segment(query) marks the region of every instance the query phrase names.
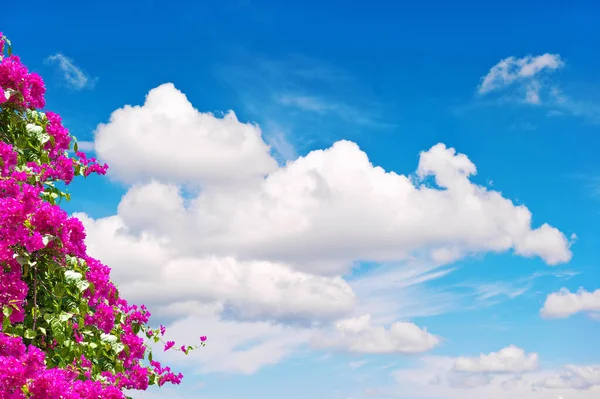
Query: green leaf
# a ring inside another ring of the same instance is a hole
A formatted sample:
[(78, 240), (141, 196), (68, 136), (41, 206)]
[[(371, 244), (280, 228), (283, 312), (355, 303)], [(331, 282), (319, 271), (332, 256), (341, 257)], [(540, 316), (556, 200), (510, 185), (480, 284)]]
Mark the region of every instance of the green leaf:
[(36, 331), (35, 331), (31, 329), (27, 329), (26, 331), (25, 329), (24, 337), (27, 339), (34, 339), (37, 335)]
[(101, 341), (106, 343), (111, 344), (116, 343), (118, 339), (117, 337), (111, 334), (108, 334), (102, 333), (100, 337)]
[(124, 344), (118, 342), (116, 343), (111, 344), (111, 346), (113, 350), (116, 354), (118, 354), (122, 351), (124, 350), (125, 346)]
[(3, 313), (6, 318), (10, 317), (13, 312), (13, 311), (12, 307), (8, 307), (8, 306), (3, 308)]
[(66, 312), (62, 312), (59, 316), (59, 318), (60, 322), (64, 322), (63, 323), (71, 319), (74, 316), (71, 314)]
[(80, 281), (83, 277), (84, 276), (80, 273), (72, 270), (66, 270), (65, 273), (65, 278), (66, 278), (68, 282), (75, 282)]
[(81, 280), (76, 283), (77, 289), (78, 287), (79, 292), (84, 292), (90, 285), (91, 284), (87, 281), (85, 280)]
[(43, 128), (42, 127), (32, 123), (28, 123), (26, 126), (26, 130), (28, 133), (37, 137), (37, 135), (41, 134), (43, 132)]
[(17, 255), (16, 258), (15, 258), (18, 263), (22, 266), (28, 263), (29, 261), (29, 259), (27, 255)]

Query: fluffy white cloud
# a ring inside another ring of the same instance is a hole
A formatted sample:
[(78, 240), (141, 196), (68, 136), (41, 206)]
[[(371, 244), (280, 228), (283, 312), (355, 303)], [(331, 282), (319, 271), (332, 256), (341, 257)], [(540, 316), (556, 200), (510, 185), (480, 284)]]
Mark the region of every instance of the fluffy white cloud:
[(100, 159), (110, 164), (111, 171), (109, 175), (128, 184), (152, 178), (174, 183), (210, 184), (241, 183), (248, 179), (265, 174), (276, 169), (276, 161), (269, 155), (269, 146), (262, 140), (259, 126), (239, 122), (232, 111), (219, 118), (210, 113), (202, 113), (196, 110), (183, 94), (171, 84), (164, 84), (150, 91), (143, 106), (126, 106), (113, 112), (109, 123), (98, 125), (95, 134), (95, 149)]
[(331, 347), (357, 353), (417, 353), (430, 350), (440, 342), (439, 338), (428, 332), (425, 328), (421, 328), (412, 323), (402, 322), (392, 323), (389, 328), (379, 325), (374, 325), (371, 320), (371, 316), (367, 314), (357, 317), (338, 321), (335, 325), (336, 335), (322, 334), (317, 335), (313, 342), (318, 347)]
[(532, 371), (538, 368), (538, 356), (536, 353), (526, 354), (524, 350), (513, 345), (511, 345), (497, 352), (493, 352), (488, 354), (482, 354), (478, 357), (461, 357), (457, 358), (454, 364), (452, 371), (476, 373), (518, 373)]
[[(523, 256), (539, 256), (550, 265), (570, 260), (569, 242), (559, 230), (546, 224), (533, 229), (529, 210), (470, 180), (477, 168), (467, 157), (441, 143), (422, 153), (415, 176), (400, 175), (374, 166), (356, 144), (342, 140), (326, 150), (317, 150), (279, 167), (273, 159), (257, 125), (240, 123), (232, 112), (221, 118), (196, 111), (183, 94), (169, 84), (151, 90), (143, 106), (127, 106), (114, 112), (109, 123), (98, 126), (94, 146), (100, 158), (111, 164), (110, 175), (131, 185), (121, 201), (116, 215), (96, 220), (79, 214), (87, 228), (89, 252), (113, 268), (115, 279), (125, 296), (151, 304), (160, 314), (183, 317), (181, 332), (212, 324), (220, 341), (221, 328), (241, 330), (240, 345), (269, 340), (268, 354), (262, 355), (229, 347), (214, 353), (215, 364), (202, 370), (234, 370), (247, 373), (278, 360), (306, 342), (315, 331), (276, 323), (289, 320), (324, 323), (316, 340), (327, 346), (349, 351), (371, 353), (413, 353), (428, 350), (440, 341), (436, 336), (398, 316), (395, 308), (387, 306), (387, 315), (375, 314), (385, 298), (355, 307), (357, 290), (367, 293), (382, 285), (381, 276), (353, 279), (351, 287), (342, 277), (358, 261), (387, 262), (406, 265), (414, 261), (427, 266), (417, 268), (405, 285), (416, 285), (449, 273), (434, 268), (475, 253), (510, 251)], [(326, 334), (328, 321), (338, 320), (332, 331), (335, 343)], [(392, 271), (384, 277), (397, 282), (403, 274)], [(428, 186), (429, 177), (435, 180), (437, 187)]]
[(567, 366), (565, 371), (561, 372), (557, 370), (539, 370), (522, 373), (513, 373), (505, 372), (499, 373), (455, 372), (453, 368), (458, 358), (427, 356), (420, 359), (418, 366), (414, 368), (407, 368), (394, 371), (393, 375), (401, 387), (395, 389), (391, 388), (387, 391), (388, 395), (402, 399), (423, 398), (468, 399), (504, 399), (508, 398), (531, 399), (565, 398), (576, 399), (595, 399), (600, 393), (600, 389), (597, 366)]
[[(527, 80), (531, 82), (534, 77), (544, 70), (553, 70), (561, 68), (565, 65), (559, 54), (545, 54), (537, 56), (528, 56), (521, 58), (517, 58), (512, 56), (502, 60), (492, 67), (486, 76), (484, 76), (478, 89), (479, 93), (484, 94), (507, 86), (517, 81)], [(532, 91), (528, 91), (528, 96), (531, 102), (539, 102), (539, 96), (536, 100), (537, 94), (537, 90), (530, 87)]]
[(267, 318), (317, 320), (330, 319), (342, 316), (352, 310), (355, 300), (355, 294), (347, 283), (340, 277), (324, 277), (295, 271), (286, 265), (265, 261), (239, 261), (233, 257), (222, 257), (208, 256), (201, 258), (178, 257), (170, 244), (148, 235), (134, 236), (127, 233), (121, 220), (117, 216), (94, 221), (83, 214), (74, 214), (84, 223), (87, 232), (88, 253), (102, 260), (113, 268), (113, 275), (122, 293), (132, 300), (160, 305), (196, 301), (200, 303), (220, 303), (242, 318)]
[(600, 386), (600, 366), (586, 366), (566, 365), (566, 370), (557, 374), (557, 375), (545, 378), (536, 384), (538, 386), (551, 389), (567, 389), (586, 390), (595, 387)]
[[(150, 177), (161, 181), (133, 187), (120, 204), (119, 215), (132, 229), (170, 238), (183, 251), (190, 255), (210, 254), (227, 255), (234, 253), (242, 258), (286, 262), (301, 270), (322, 274), (338, 274), (347, 271), (355, 260), (391, 261), (404, 260), (418, 252), (437, 262), (449, 262), (477, 252), (513, 250), (522, 256), (540, 256), (550, 265), (570, 260), (569, 244), (563, 234), (546, 224), (536, 228), (531, 227), (531, 214), (526, 207), (515, 205), (499, 193), (474, 184), (469, 179), (476, 171), (475, 165), (464, 155), (440, 143), (422, 154), (416, 174), (422, 179), (432, 176), (442, 189), (430, 188), (416, 183), (409, 177), (384, 170), (371, 164), (366, 154), (353, 143), (341, 140), (326, 150), (314, 151), (289, 163), (284, 167), (276, 168), (257, 127), (241, 123), (231, 116), (221, 119), (197, 112), (182, 94), (171, 85), (164, 85), (151, 91), (144, 107), (126, 107), (114, 113), (109, 124), (99, 126), (96, 137), (96, 148), (100, 156), (111, 163), (113, 175), (127, 181), (142, 181)], [(202, 192), (185, 199), (176, 186), (189, 179), (204, 185)], [(234, 180), (245, 184), (226, 185)], [(165, 132), (169, 132), (169, 140), (163, 140)]]
[(540, 312), (543, 317), (550, 318), (565, 318), (573, 314), (583, 312), (593, 313), (600, 312), (600, 289), (590, 292), (581, 288), (575, 293), (570, 292), (567, 288), (563, 288), (558, 292), (552, 293), (548, 295)]

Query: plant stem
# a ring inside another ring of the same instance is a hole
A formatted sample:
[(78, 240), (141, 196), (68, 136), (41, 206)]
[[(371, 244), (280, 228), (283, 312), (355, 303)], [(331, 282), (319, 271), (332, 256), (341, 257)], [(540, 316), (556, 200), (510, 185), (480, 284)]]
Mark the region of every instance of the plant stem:
[(37, 311), (37, 265), (35, 265), (34, 268), (34, 279), (33, 286), (34, 294), (33, 298), (34, 302), (33, 315), (33, 331), (37, 330), (36, 329)]

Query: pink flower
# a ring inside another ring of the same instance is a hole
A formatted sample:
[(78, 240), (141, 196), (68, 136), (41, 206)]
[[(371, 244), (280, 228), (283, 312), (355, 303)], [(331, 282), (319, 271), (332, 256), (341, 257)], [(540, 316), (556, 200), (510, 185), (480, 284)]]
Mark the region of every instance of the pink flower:
[(167, 351), (172, 348), (175, 344), (175, 342), (173, 341), (167, 341), (165, 345), (164, 346), (164, 351)]

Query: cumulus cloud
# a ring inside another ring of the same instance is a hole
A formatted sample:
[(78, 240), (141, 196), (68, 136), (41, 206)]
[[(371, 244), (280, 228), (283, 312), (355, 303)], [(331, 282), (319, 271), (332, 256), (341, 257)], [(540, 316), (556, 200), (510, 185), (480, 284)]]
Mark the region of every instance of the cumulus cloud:
[(270, 156), (268, 145), (262, 140), (260, 128), (256, 125), (239, 122), (232, 110), (220, 118), (210, 113), (202, 113), (196, 110), (183, 94), (171, 84), (164, 84), (150, 91), (143, 106), (127, 106), (112, 113), (109, 123), (98, 125), (95, 134), (95, 147), (97, 154), (111, 166), (111, 176), (126, 183), (135, 183), (153, 178), (162, 182), (206, 184), (215, 183), (240, 183), (257, 176), (262, 176), (274, 170), (278, 163)]
[[(240, 122), (231, 111), (221, 117), (197, 111), (171, 83), (151, 90), (142, 106), (126, 106), (112, 113), (110, 121), (96, 128), (94, 147), (100, 159), (110, 164), (109, 175), (129, 185), (115, 215), (95, 220), (78, 213), (87, 229), (89, 253), (113, 268), (114, 277), (124, 295), (151, 305), (161, 314), (180, 318), (181, 331), (201, 326), (205, 317), (220, 339), (221, 328), (239, 329), (241, 335), (240, 346), (273, 338), (269, 356), (262, 357), (253, 352), (231, 355), (240, 348), (228, 347), (216, 354), (218, 368), (248, 372), (280, 360), (312, 337), (328, 348), (367, 353), (413, 353), (425, 351), (437, 345), (439, 338), (402, 317), (389, 305), (386, 317), (373, 317), (391, 297), (378, 297), (376, 302), (361, 301), (360, 296), (384, 287), (388, 292), (403, 286), (415, 286), (449, 273), (451, 269), (435, 270), (448, 263), (478, 253), (512, 251), (519, 256), (540, 257), (551, 266), (571, 259), (570, 244), (562, 232), (547, 224), (533, 228), (529, 209), (470, 181), (477, 169), (467, 156), (439, 143), (421, 154), (415, 175), (400, 175), (375, 166), (355, 143), (341, 140), (325, 150), (316, 150), (278, 167), (257, 125)], [(367, 275), (349, 280), (348, 275), (357, 261), (388, 262), (390, 272), (377, 276)], [(405, 269), (410, 262), (423, 266)], [(399, 284), (387, 287), (382, 279)], [(252, 365), (236, 366), (257, 359)]]
[[(138, 237), (128, 234), (119, 218), (111, 217), (95, 221), (83, 214), (75, 214), (84, 224), (88, 233), (88, 251), (111, 266), (116, 280), (122, 293), (133, 300), (159, 305), (195, 302), (199, 304), (221, 303), (242, 319), (267, 318), (309, 320), (333, 319), (344, 315), (352, 309), (355, 301), (355, 295), (348, 283), (340, 277), (324, 277), (296, 271), (287, 265), (264, 261), (239, 261), (233, 257), (222, 257), (208, 256), (200, 258), (178, 257), (167, 243), (146, 235)], [(170, 309), (171, 314), (184, 313)]]
[(587, 390), (591, 388), (600, 386), (600, 366), (585, 366), (567, 365), (565, 371), (561, 372), (556, 375), (545, 378), (536, 384), (536, 386), (552, 389), (564, 389)]
[(383, 326), (373, 324), (370, 315), (366, 314), (361, 316), (338, 321), (335, 325), (335, 335), (323, 334), (317, 335), (313, 342), (318, 347), (330, 347), (357, 353), (374, 353), (378, 354), (391, 353), (415, 353), (424, 352), (431, 349), (441, 342), (439, 338), (428, 332), (426, 328), (421, 328), (412, 323), (398, 322), (393, 323), (387, 328)]
[(559, 54), (552, 54), (546, 53), (538, 56), (528, 56), (521, 58), (517, 58), (513, 56), (505, 58), (492, 67), (486, 76), (483, 77), (481, 83), (478, 88), (478, 93), (483, 94), (504, 88), (516, 82), (520, 82), (524, 81), (534, 85), (529, 87), (532, 92), (528, 91), (531, 102), (538, 102), (536, 86), (539, 88), (539, 82), (532, 80), (544, 70), (555, 70), (561, 68), (565, 65)]
[(540, 312), (543, 317), (550, 318), (565, 318), (577, 313), (583, 312), (590, 313), (596, 313), (600, 312), (600, 288), (590, 293), (582, 288), (575, 292), (570, 292), (567, 288), (563, 288), (559, 291), (548, 295)]
[[(171, 237), (178, 246), (191, 253), (236, 254), (243, 258), (272, 260), (289, 263), (302, 270), (322, 274), (337, 274), (347, 271), (354, 260), (393, 261), (407, 259), (418, 251), (434, 261), (449, 262), (474, 253), (512, 250), (523, 256), (540, 256), (549, 264), (567, 262), (571, 256), (567, 239), (560, 231), (546, 224), (532, 229), (530, 211), (524, 206), (517, 206), (497, 192), (472, 183), (469, 178), (476, 173), (475, 165), (463, 154), (441, 143), (422, 153), (416, 175), (423, 179), (433, 176), (441, 190), (416, 183), (409, 176), (388, 172), (371, 164), (366, 154), (354, 142), (338, 141), (330, 149), (314, 151), (278, 169), (256, 126), (238, 122), (232, 114), (221, 118), (197, 112), (182, 94), (171, 85), (164, 85), (151, 91), (144, 106), (124, 108), (113, 113), (110, 123), (98, 127), (95, 145), (99, 157), (111, 165), (110, 175), (120, 180), (140, 183), (129, 191), (119, 208), (119, 216), (151, 233)], [(204, 186), (197, 196), (184, 200), (174, 187), (186, 181), (192, 181)], [(145, 184), (146, 179), (156, 179), (156, 183)]]
[(62, 74), (64, 79), (70, 87), (76, 90), (81, 90), (87, 88), (93, 88), (94, 85), (97, 79), (90, 77), (85, 73), (69, 58), (60, 53), (58, 53), (46, 58), (46, 62), (57, 65)]
[[(504, 399), (508, 398), (531, 399), (563, 398), (584, 399), (594, 399), (600, 394), (598, 366), (566, 366), (564, 370), (539, 370), (532, 367), (533, 361), (525, 359), (529, 356), (521, 355), (521, 365), (529, 363), (527, 367), (498, 366), (499, 362), (482, 361), (483, 358), (468, 358), (473, 361), (467, 368), (472, 371), (457, 372), (454, 368), (460, 358), (429, 356), (422, 357), (415, 367), (396, 370), (392, 373), (400, 387), (395, 390), (390, 389), (389, 394), (399, 398), (429, 398), (460, 399)], [(501, 357), (502, 350), (487, 356)], [(508, 371), (512, 369), (516, 372)]]
[(452, 371), (476, 373), (521, 373), (536, 370), (538, 367), (538, 356), (536, 353), (526, 354), (524, 350), (513, 345), (511, 345), (497, 352), (493, 352), (488, 354), (482, 354), (478, 357), (460, 357), (456, 359)]

